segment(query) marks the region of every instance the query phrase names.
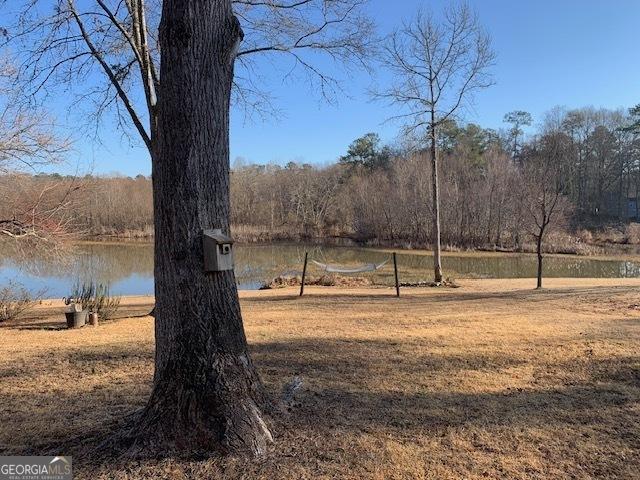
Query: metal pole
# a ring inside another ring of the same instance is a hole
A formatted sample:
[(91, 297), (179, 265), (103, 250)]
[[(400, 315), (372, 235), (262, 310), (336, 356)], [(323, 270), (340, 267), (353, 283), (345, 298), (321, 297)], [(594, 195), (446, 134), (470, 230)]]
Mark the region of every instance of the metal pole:
[(307, 266), (308, 256), (308, 252), (305, 252), (304, 262), (301, 281), (300, 296), (303, 296), (304, 290), (305, 281)]
[(396, 296), (400, 298), (400, 288), (398, 274), (397, 263), (396, 254), (397, 253), (393, 252), (393, 256), (394, 272), (395, 278)]

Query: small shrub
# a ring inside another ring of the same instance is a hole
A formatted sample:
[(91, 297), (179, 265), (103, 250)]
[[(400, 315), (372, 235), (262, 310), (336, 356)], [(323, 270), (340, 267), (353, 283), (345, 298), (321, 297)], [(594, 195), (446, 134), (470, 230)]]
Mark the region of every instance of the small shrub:
[(107, 320), (113, 317), (119, 308), (121, 296), (111, 296), (109, 286), (91, 281), (91, 282), (81, 284), (76, 284), (70, 297), (70, 301), (81, 305), (83, 310), (87, 310), (93, 313), (97, 313), (101, 319)]
[(14, 320), (22, 314), (32, 309), (38, 302), (44, 293), (44, 291), (40, 292), (34, 296), (20, 284), (10, 282), (8, 285), (0, 289), (0, 322)]
[(578, 239), (565, 232), (556, 231), (554, 232), (550, 232), (543, 243), (543, 251), (546, 253), (569, 254), (577, 254), (577, 246), (579, 243)]
[(98, 314), (100, 318), (107, 320), (113, 317), (119, 308), (121, 297), (119, 296), (111, 296), (108, 285), (99, 284), (96, 288), (94, 299), (94, 303), (90, 307), (90, 311)]
[(635, 245), (640, 244), (640, 223), (631, 223), (625, 227), (625, 231), (626, 243)]
[(619, 228), (615, 228), (610, 226), (605, 228), (597, 233), (597, 240), (602, 243), (622, 244), (627, 242), (627, 238), (624, 231)]
[(589, 244), (593, 243), (594, 239), (593, 233), (589, 230), (586, 229), (582, 229), (575, 233), (580, 242), (584, 243)]
[(94, 290), (94, 285), (91, 281), (90, 283), (82, 284), (76, 283), (73, 289), (71, 294), (67, 297), (62, 298), (66, 304), (72, 304), (70, 303), (80, 304), (83, 310), (88, 310)]

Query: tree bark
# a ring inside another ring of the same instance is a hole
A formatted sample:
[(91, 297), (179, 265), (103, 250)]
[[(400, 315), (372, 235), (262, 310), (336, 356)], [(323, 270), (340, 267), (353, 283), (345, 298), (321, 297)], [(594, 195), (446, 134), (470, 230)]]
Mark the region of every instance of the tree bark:
[(209, 273), (204, 272), (202, 231), (219, 227), (226, 234), (229, 230), (229, 107), (235, 55), (243, 35), (239, 22), (233, 15), (230, 1), (164, 0), (160, 27), (161, 63), (161, 83), (158, 98), (157, 138), (153, 139), (152, 165), (155, 232), (155, 322), (156, 344), (154, 384), (152, 394), (136, 428), (134, 446), (162, 451), (198, 451), (262, 455), (273, 440), (261, 413), (268, 402), (247, 350), (235, 279), (233, 271)]
[(430, 128), (431, 132), (431, 151), (432, 173), (432, 200), (434, 212), (433, 219), (433, 246), (434, 268), (434, 281), (437, 283), (442, 282), (443, 278), (441, 263), (441, 242), (440, 219), (439, 196), (438, 166), (437, 157), (437, 138), (435, 120), (435, 113), (432, 111)]
[(542, 289), (542, 268), (543, 264), (542, 247), (542, 242), (543, 232), (541, 231), (539, 235), (536, 239), (537, 241), (536, 249), (537, 255), (537, 289)]

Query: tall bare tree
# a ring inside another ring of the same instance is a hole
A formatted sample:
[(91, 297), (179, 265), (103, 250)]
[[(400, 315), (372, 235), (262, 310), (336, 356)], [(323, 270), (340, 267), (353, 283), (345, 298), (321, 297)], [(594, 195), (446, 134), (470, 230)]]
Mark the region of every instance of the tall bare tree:
[(491, 48), (489, 37), (480, 24), (478, 18), (466, 3), (452, 5), (446, 8), (441, 19), (430, 13), (419, 11), (414, 18), (391, 36), (385, 48), (384, 63), (393, 76), (390, 88), (374, 93), (376, 97), (385, 100), (403, 111), (391, 118), (405, 121), (407, 133), (426, 131), (429, 143), (432, 179), (434, 278), (436, 282), (442, 282), (440, 208), (438, 170), (438, 134), (440, 127), (459, 112), (477, 90), (488, 87), (493, 83), (489, 70), (494, 62), (495, 56)]
[(569, 206), (563, 195), (560, 171), (562, 163), (570, 150), (570, 139), (563, 133), (556, 131), (549, 131), (541, 136), (527, 151), (522, 176), (523, 184), (521, 188), (526, 194), (523, 199), (529, 214), (530, 233), (536, 243), (537, 265), (537, 289), (542, 288), (543, 266), (543, 243), (550, 230), (558, 225), (566, 216)]

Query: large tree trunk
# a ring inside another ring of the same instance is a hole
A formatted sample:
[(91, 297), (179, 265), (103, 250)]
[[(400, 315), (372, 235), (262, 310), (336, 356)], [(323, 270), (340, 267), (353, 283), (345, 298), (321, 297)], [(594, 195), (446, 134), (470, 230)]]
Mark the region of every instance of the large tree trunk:
[(229, 229), (229, 107), (235, 52), (242, 36), (240, 25), (232, 13), (230, 0), (164, 0), (160, 29), (161, 61), (161, 85), (159, 94), (157, 136), (153, 141), (153, 178), (155, 235), (156, 353), (153, 391), (137, 427), (136, 446), (158, 450), (235, 452), (256, 455), (264, 453), (272, 438), (263, 418), (262, 409), (267, 406), (267, 400), (248, 354), (233, 271), (204, 273), (202, 230), (218, 228), (227, 233)]
[(432, 173), (432, 200), (434, 213), (433, 218), (433, 246), (434, 268), (434, 282), (442, 282), (443, 278), (441, 263), (441, 242), (440, 219), (439, 194), (438, 166), (437, 157), (437, 137), (434, 113), (432, 111), (431, 130), (431, 151)]

